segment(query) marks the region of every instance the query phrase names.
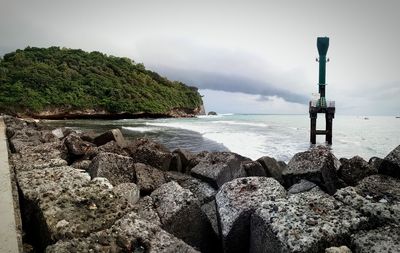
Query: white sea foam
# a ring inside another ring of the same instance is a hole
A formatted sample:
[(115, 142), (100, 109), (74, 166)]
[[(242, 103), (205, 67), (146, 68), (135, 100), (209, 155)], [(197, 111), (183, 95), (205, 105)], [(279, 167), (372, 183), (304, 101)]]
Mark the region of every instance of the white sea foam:
[(184, 129), (200, 133), (203, 137), (224, 145), (226, 147), (231, 151), (253, 159), (257, 159), (263, 155), (263, 146), (266, 141), (265, 136), (241, 130), (242, 131), (224, 131), (225, 129), (218, 125), (211, 125), (206, 122), (196, 124), (187, 122), (169, 122), (159, 123), (147, 122), (146, 125), (161, 127), (168, 127)]
[(122, 129), (130, 131), (138, 132), (142, 133), (147, 132), (156, 132), (161, 130), (160, 128), (154, 127), (122, 127)]
[(233, 125), (246, 126), (263, 127), (268, 127), (268, 125), (264, 123), (248, 122), (229, 121), (219, 120), (221, 121), (212, 121), (212, 123), (217, 124), (224, 124)]

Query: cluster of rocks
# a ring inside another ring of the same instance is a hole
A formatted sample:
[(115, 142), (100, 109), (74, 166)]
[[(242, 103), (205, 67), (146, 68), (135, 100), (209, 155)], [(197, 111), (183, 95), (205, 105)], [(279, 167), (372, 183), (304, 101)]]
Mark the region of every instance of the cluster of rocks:
[(24, 232), (25, 250), (31, 249), (40, 252), (260, 252), (400, 252), (400, 146), (395, 149), (384, 159), (374, 157), (368, 162), (357, 156), (350, 159), (338, 159), (325, 147), (320, 146), (295, 155), (288, 164), (266, 156), (255, 161), (231, 152), (202, 152), (195, 154), (180, 149), (172, 151), (149, 139), (141, 138), (131, 141), (125, 140), (118, 128), (99, 135), (78, 132), (65, 128), (51, 129), (37, 122), (4, 117), (7, 127), (7, 134), (10, 150), (10, 161), (17, 181)]

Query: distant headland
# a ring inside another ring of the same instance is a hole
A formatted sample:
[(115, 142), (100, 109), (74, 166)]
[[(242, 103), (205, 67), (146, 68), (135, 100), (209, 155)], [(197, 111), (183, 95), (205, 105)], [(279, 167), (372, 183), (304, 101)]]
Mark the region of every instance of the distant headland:
[(142, 63), (135, 63), (132, 59), (111, 56), (98, 52), (88, 52), (78, 49), (69, 49), (56, 47), (44, 48), (27, 47), (27, 48), (6, 54), (0, 60), (0, 111), (14, 116), (53, 119), (78, 118), (133, 118), (148, 117), (152, 118), (167, 117), (192, 117), (199, 114), (204, 114), (203, 101), (196, 87), (191, 87), (177, 81), (171, 81), (152, 71), (146, 69)]

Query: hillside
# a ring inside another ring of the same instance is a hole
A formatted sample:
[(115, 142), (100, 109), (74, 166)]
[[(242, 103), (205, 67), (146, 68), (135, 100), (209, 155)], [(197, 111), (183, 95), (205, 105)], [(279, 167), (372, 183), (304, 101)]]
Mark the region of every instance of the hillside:
[(31, 116), (41, 118), (116, 117), (165, 116), (189, 116), (200, 113), (202, 106), (202, 99), (196, 88), (187, 86), (181, 82), (171, 81), (145, 68), (142, 63), (137, 64), (130, 59), (111, 56), (98, 52), (88, 52), (78, 49), (68, 49), (56, 47), (44, 48), (37, 48), (30, 47), (7, 54), (0, 61), (0, 112), (22, 116)]

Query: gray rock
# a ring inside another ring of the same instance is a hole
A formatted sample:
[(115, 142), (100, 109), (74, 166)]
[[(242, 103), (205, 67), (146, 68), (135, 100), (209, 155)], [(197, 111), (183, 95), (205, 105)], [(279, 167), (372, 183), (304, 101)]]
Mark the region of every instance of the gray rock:
[(206, 216), (202, 211), (199, 202), (191, 192), (183, 188), (176, 182), (172, 181), (163, 185), (151, 193), (151, 196), (162, 224), (162, 228), (189, 244), (206, 252), (211, 252), (216, 242), (216, 238), (213, 238), (214, 233), (210, 224)]
[(64, 137), (64, 129), (66, 128), (57, 128), (51, 131), (53, 135), (57, 137), (59, 139), (65, 138)]
[(108, 182), (100, 181), (90, 181), (89, 175), (78, 170), (68, 167), (61, 167), (59, 168), (51, 168), (39, 170), (33, 170), (19, 173), (18, 180), (21, 192), (22, 204), (24, 212), (22, 216), (26, 227), (26, 232), (32, 237), (38, 249), (42, 250), (48, 245), (58, 241), (56, 240), (88, 236), (92, 233), (109, 227), (118, 219), (122, 217), (129, 209), (127, 201), (116, 196), (109, 187)]
[(180, 156), (178, 155), (180, 154), (172, 153), (172, 157), (169, 169), (169, 171), (172, 171), (183, 172), (183, 168)]
[(96, 153), (95, 149), (96, 151), (95, 145), (89, 142), (84, 141), (76, 134), (70, 134), (64, 139), (64, 143), (68, 150), (68, 152), (71, 156), (76, 157), (88, 156), (89, 157)]
[(180, 149), (177, 149), (173, 151), (173, 154), (175, 154), (179, 156), (181, 164), (181, 170), (176, 170), (183, 173), (191, 172), (187, 168), (189, 164), (189, 162), (193, 157), (194, 155), (188, 151)]
[(279, 199), (275, 201), (265, 201), (262, 206), (251, 216), (250, 253), (267, 252), (323, 252), (326, 247), (337, 245), (342, 245), (347, 241), (351, 234), (364, 226), (368, 219), (360, 213), (353, 209), (336, 200), (316, 187), (307, 192), (289, 195), (287, 199)]
[(143, 163), (154, 167), (163, 170), (169, 170), (171, 161), (172, 159), (172, 155), (167, 148), (160, 144), (145, 138), (140, 138), (129, 144), (126, 149), (130, 155), (136, 163)]
[(155, 224), (161, 226), (161, 221), (155, 208), (153, 199), (149, 196), (146, 196), (142, 198), (134, 205), (133, 205), (132, 209), (137, 215), (143, 219)]
[(219, 228), (217, 214), (216, 208), (216, 204), (215, 200), (213, 200), (209, 202), (202, 205), (201, 207), (202, 211), (206, 214), (206, 216), (212, 227), (216, 238), (219, 238)]
[(151, 253), (172, 253), (176, 252), (189, 253), (196, 253), (197, 251), (177, 238), (165, 231), (155, 224), (142, 219), (132, 212), (119, 220), (108, 229), (94, 233), (85, 238), (60, 241), (55, 244), (50, 246), (46, 249), (46, 253), (58, 253), (81, 252), (127, 252), (142, 253), (146, 252)]
[(243, 162), (241, 166), (242, 166), (245, 172), (247, 177), (256, 176), (267, 176), (267, 175), (263, 166), (257, 161), (249, 161), (247, 162)]
[(340, 158), (341, 165), (338, 172), (338, 175), (347, 185), (354, 186), (356, 185), (358, 181), (359, 181), (365, 177), (370, 175), (377, 174), (378, 171), (375, 169), (370, 165), (362, 158), (358, 156), (356, 156), (350, 159)]
[(191, 191), (199, 201), (201, 205), (202, 204), (203, 204), (212, 200), (213, 200), (217, 192), (216, 190), (207, 183), (199, 180), (188, 175), (176, 172), (167, 172), (165, 175), (167, 181), (175, 181), (182, 187)]
[(369, 164), (374, 170), (379, 171), (380, 166), (383, 160), (382, 158), (376, 157), (371, 157), (368, 162)]
[(78, 160), (72, 163), (70, 166), (74, 168), (83, 170), (88, 171), (90, 165), (92, 161), (90, 160), (82, 159), (84, 160)]
[(262, 206), (263, 201), (274, 200), (286, 197), (286, 191), (280, 183), (273, 178), (259, 177), (247, 177), (245, 178), (238, 178), (224, 184), (219, 191), (216, 196), (217, 213), (220, 224), (221, 233), (220, 234), (224, 251), (225, 252), (247, 252), (249, 248), (249, 242), (248, 240), (250, 232), (250, 217), (254, 210)]
[(346, 246), (341, 246), (339, 247), (332, 247), (325, 249), (325, 253), (352, 253), (352, 251)]
[(361, 231), (357, 233), (352, 236), (352, 243), (355, 253), (400, 253), (400, 226), (397, 224), (391, 224), (393, 225), (388, 225), (375, 229), (367, 231)]
[(191, 169), (201, 162), (201, 161), (206, 162), (205, 158), (209, 155), (209, 152), (207, 151), (204, 151), (194, 154), (191, 155), (189, 161), (188, 160), (188, 165), (186, 167), (186, 173), (190, 173)]
[(224, 183), (236, 178), (243, 177), (247, 176), (245, 172), (241, 165), (242, 162), (251, 160), (234, 153), (228, 152), (216, 152), (214, 153), (208, 153), (196, 166), (191, 169), (191, 175), (199, 179), (208, 183), (214, 187), (217, 188), (221, 187)]
[(140, 190), (141, 195), (147, 195), (149, 194), (156, 189), (166, 182), (164, 174), (164, 172), (155, 168), (151, 166), (140, 163), (135, 163), (135, 167), (137, 184)]
[(140, 195), (140, 191), (137, 185), (133, 183), (123, 183), (113, 187), (113, 191), (114, 193), (122, 198), (125, 198), (128, 202), (129, 204), (133, 205), (139, 201)]
[(400, 178), (400, 145), (399, 145), (387, 155), (381, 163), (379, 169), (379, 173), (391, 176), (398, 178)]
[(115, 141), (121, 148), (124, 148), (126, 145), (123, 135), (119, 129), (112, 129), (96, 137), (93, 141), (97, 146), (101, 146), (111, 141)]
[(99, 177), (104, 177), (109, 180), (111, 184), (115, 186), (122, 183), (128, 183), (136, 181), (135, 171), (135, 167), (134, 162), (132, 158), (111, 153), (99, 153), (92, 161), (89, 167), (88, 172), (92, 178)]
[(364, 178), (359, 183), (356, 187), (348, 187), (338, 190), (334, 197), (339, 200), (348, 205), (371, 217), (370, 224), (373, 226), (379, 225), (385, 222), (393, 222), (397, 223), (400, 222), (400, 180), (388, 176), (380, 175), (375, 175)]
[(127, 156), (129, 156), (129, 153), (126, 151), (119, 145), (115, 141), (111, 141), (97, 148), (98, 152), (102, 152), (113, 153), (120, 155)]
[(283, 183), (282, 175), (282, 171), (286, 168), (285, 167), (281, 167), (277, 161), (273, 158), (268, 156), (263, 156), (265, 157), (262, 157), (257, 160), (263, 167), (267, 176), (269, 177), (273, 177), (274, 178), (280, 182)]
[(312, 189), (317, 186), (317, 185), (312, 182), (302, 179), (301, 179), (299, 183), (293, 185), (288, 189), (288, 193), (290, 194), (294, 194), (308, 191)]
[(334, 155), (330, 152), (328, 148), (322, 146), (318, 146), (308, 151), (297, 153), (290, 161), (286, 169), (282, 173), (286, 188), (294, 184), (303, 179), (313, 182), (320, 186), (324, 190), (330, 194), (333, 194), (340, 185), (337, 175), (337, 170), (339, 169), (340, 163)]

